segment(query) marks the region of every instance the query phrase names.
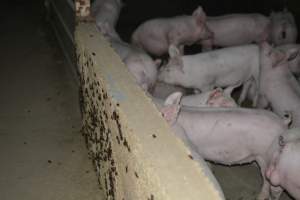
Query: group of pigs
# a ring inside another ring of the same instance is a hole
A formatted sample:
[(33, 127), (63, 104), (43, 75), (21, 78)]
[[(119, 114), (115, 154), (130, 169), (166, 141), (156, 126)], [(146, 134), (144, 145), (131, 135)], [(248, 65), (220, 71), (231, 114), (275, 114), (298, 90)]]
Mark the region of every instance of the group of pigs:
[[(192, 14), (167, 18), (152, 19), (141, 24), (132, 34), (131, 43), (124, 42), (115, 30), (116, 25), (122, 6), (121, 0), (96, 0), (92, 5), (92, 13), (96, 20), (97, 27), (121, 58), (137, 82), (153, 100), (178, 137), (188, 146), (194, 159), (200, 162), (201, 158), (217, 163), (228, 165), (244, 164), (255, 161), (259, 165), (263, 181), (263, 185), (257, 200), (274, 199), (279, 199), (284, 188), (294, 199), (300, 199), (300, 86), (296, 78), (300, 73), (300, 45), (295, 44), (297, 37), (297, 30), (293, 15), (286, 9), (280, 12), (272, 12), (269, 17), (259, 14), (233, 14), (208, 18), (200, 5)], [(184, 55), (184, 45), (200, 44), (203, 52), (193, 55)], [(231, 96), (231, 92), (241, 85), (242, 89), (237, 104)], [(252, 109), (239, 107), (246, 98), (252, 101)], [(169, 55), (167, 62), (161, 62), (161, 56)]]

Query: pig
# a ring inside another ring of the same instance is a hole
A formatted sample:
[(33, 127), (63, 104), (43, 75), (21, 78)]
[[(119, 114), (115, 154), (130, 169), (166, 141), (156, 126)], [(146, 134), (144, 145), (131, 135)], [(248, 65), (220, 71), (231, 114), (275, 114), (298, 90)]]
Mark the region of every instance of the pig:
[(219, 88), (214, 89), (214, 90), (198, 94), (183, 96), (181, 100), (181, 104), (184, 106), (199, 107), (236, 107), (238, 106), (235, 101), (230, 95), (231, 91), (224, 90), (220, 88)]
[(201, 6), (200, 6), (193, 12), (192, 16), (179, 16), (171, 18), (162, 18), (154, 19), (147, 21), (142, 24), (136, 29), (132, 35), (131, 40), (132, 43), (142, 48), (147, 52), (155, 56), (162, 56), (168, 52), (168, 47), (172, 44), (176, 46), (180, 49), (183, 55), (184, 45), (190, 45), (198, 42), (202, 39), (207, 39), (212, 37), (212, 33), (207, 29), (205, 21), (206, 15)]
[(109, 41), (112, 47), (120, 57), (127, 67), (129, 71), (134, 77), (138, 85), (140, 85), (144, 91), (151, 91), (154, 86), (156, 82), (157, 76), (157, 69), (160, 64), (160, 60), (158, 59), (154, 61), (150, 56), (141, 49), (123, 41), (117, 33), (113, 31), (113, 29), (105, 23), (100, 25), (103, 32), (104, 37)]
[(287, 52), (283, 52), (273, 48), (267, 43), (263, 43), (261, 46), (260, 58), (261, 68), (260, 93), (259, 98), (262, 98), (269, 103), (272, 110), (279, 115), (282, 116), (287, 112), (291, 112), (293, 120), (291, 126), (292, 127), (300, 127), (300, 86), (295, 78), (290, 71), (288, 67), (288, 61), (296, 58), (299, 51), (298, 47)]
[[(291, 72), (295, 75), (299, 76), (300, 74), (300, 54), (298, 54), (296, 58), (290, 61), (288, 61), (289, 68)], [(283, 45), (280, 45), (275, 48), (278, 49), (284, 52), (287, 52), (293, 49), (299, 49), (300, 51), (300, 44), (287, 44)]]
[[(260, 70), (259, 57), (259, 47), (256, 45), (248, 45), (225, 48), (208, 52), (191, 55), (181, 56), (178, 49), (172, 45), (169, 48), (169, 52), (170, 58), (167, 65), (161, 68), (158, 75), (158, 80), (170, 84), (178, 85), (189, 88), (194, 88), (198, 89), (202, 92), (210, 91), (215, 87), (229, 87), (234, 88), (244, 84), (244, 88), (240, 97), (239, 104), (246, 96), (249, 83), (252, 82), (259, 89)], [(256, 105), (255, 100), (252, 104)], [(258, 97), (258, 90), (256, 90)]]
[[(300, 74), (300, 53), (298, 53), (295, 57), (294, 59), (287, 60), (289, 69), (295, 76), (299, 76)], [(300, 51), (300, 45), (298, 44), (284, 44), (286, 45), (281, 45), (276, 47), (276, 49), (286, 54), (290, 54), (292, 52), (297, 50), (298, 48)], [(259, 108), (266, 108), (269, 106), (269, 102), (264, 98), (262, 96), (258, 99), (258, 103), (257, 104)], [(255, 93), (255, 86), (253, 85), (251, 85), (247, 94), (248, 99), (252, 99)], [(300, 93), (299, 87), (296, 86), (299, 85), (299, 81), (296, 80), (298, 79), (292, 78), (291, 77), (291, 82), (294, 86), (295, 89), (298, 89), (298, 93)]]
[(120, 0), (95, 0), (91, 6), (91, 12), (92, 14), (95, 18), (98, 29), (102, 32), (101, 28), (104, 23), (107, 23), (111, 30), (115, 32), (115, 29), (114, 29), (117, 23), (120, 13), (122, 6), (122, 1)]
[(202, 40), (201, 43), (203, 51), (211, 50), (214, 46), (227, 47), (232, 46), (243, 45), (253, 43), (260, 43), (269, 40), (270, 30), (270, 19), (263, 15), (255, 13), (251, 14), (232, 14), (221, 16), (211, 17), (207, 17), (207, 25), (209, 30), (213, 32), (213, 36), (207, 40)]
[(300, 163), (300, 140), (299, 127), (298, 129), (294, 129), (288, 134), (282, 135), (280, 144), (282, 148), (279, 153), (273, 160), (267, 169), (266, 176), (274, 186), (280, 186), (277, 190), (277, 196), (280, 196), (281, 192), (280, 188), (286, 189), (289, 194), (296, 199), (300, 200), (300, 179), (299, 175)]
[(265, 175), (267, 168), (272, 161), (280, 152), (280, 140), (281, 136), (289, 132), (287, 125), (291, 119), (282, 119), (270, 111), (256, 109), (234, 108), (200, 108), (180, 106), (180, 100), (182, 95), (179, 91), (170, 95), (166, 100), (164, 104), (160, 109), (165, 119), (170, 125), (175, 133), (190, 149), (192, 156), (199, 156), (209, 161), (226, 165), (236, 165), (250, 163), (255, 161), (259, 165), (263, 179), (263, 185), (260, 193), (257, 199), (262, 200), (268, 199), (270, 195), (269, 191), (271, 190), (271, 194), (276, 193), (275, 187), (267, 180)]
[(271, 42), (276, 45), (288, 44), (296, 42), (298, 33), (296, 25), (295, 20), (291, 12), (290, 12), (285, 8), (283, 11), (279, 12), (271, 12), (270, 16), (271, 24), (271, 30), (272, 28), (271, 35)]

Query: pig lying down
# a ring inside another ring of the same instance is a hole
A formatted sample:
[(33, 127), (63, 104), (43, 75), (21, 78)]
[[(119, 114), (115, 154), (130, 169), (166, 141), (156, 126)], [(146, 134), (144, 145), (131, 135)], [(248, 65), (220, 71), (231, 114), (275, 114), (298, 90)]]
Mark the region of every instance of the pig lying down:
[(207, 29), (205, 21), (206, 16), (202, 8), (200, 6), (193, 12), (192, 16), (179, 16), (171, 18), (162, 18), (150, 20), (145, 22), (138, 27), (134, 32), (131, 39), (132, 43), (140, 47), (150, 54), (157, 56), (161, 56), (168, 52), (168, 47), (172, 44), (176, 46), (180, 49), (183, 54), (183, 45), (190, 45), (195, 43), (199, 43), (200, 40), (205, 39), (212, 37), (212, 33)]
[[(246, 94), (249, 83), (254, 83), (255, 87), (259, 87), (260, 70), (259, 63), (259, 47), (256, 45), (249, 45), (225, 48), (209, 52), (201, 53), (195, 55), (181, 56), (178, 49), (174, 46), (170, 45), (169, 51), (170, 59), (166, 66), (162, 67), (159, 72), (158, 79), (160, 81), (189, 88), (194, 88), (198, 89), (202, 92), (210, 91), (215, 87), (230, 87), (232, 89), (241, 85), (245, 84), (240, 98), (243, 99)], [(258, 90), (256, 90), (258, 96)]]
[[(294, 129), (288, 130), (287, 125), (291, 119), (282, 119), (271, 112), (263, 110), (236, 108), (200, 108), (180, 106), (179, 101), (180, 103), (181, 93), (174, 93), (168, 97), (160, 110), (167, 121), (171, 125), (174, 132), (190, 149), (194, 157), (200, 156), (209, 161), (226, 165), (235, 165), (248, 163), (256, 161), (260, 168), (263, 179), (263, 185), (260, 193), (257, 199), (262, 200), (272, 197), (271, 199), (278, 199), (282, 191), (281, 186), (285, 186), (284, 184), (280, 185), (279, 184), (273, 185), (266, 179), (271, 176), (265, 176), (267, 172), (274, 169), (274, 159), (283, 158), (282, 149), (282, 139), (289, 135), (296, 134), (300, 135), (300, 129)], [(300, 165), (299, 158), (300, 152), (297, 152), (297, 163), (292, 160), (287, 160), (280, 174), (289, 173), (291, 169), (296, 169)], [(284, 182), (295, 181), (298, 186), (300, 185), (300, 179), (285, 180)]]
[(212, 37), (207, 40), (202, 40), (201, 42), (203, 50), (211, 50), (213, 46), (217, 46), (226, 47), (232, 46), (249, 44), (254, 42), (259, 43), (263, 41), (267, 41), (269, 39), (270, 25), (270, 20), (266, 17), (260, 14), (232, 14), (228, 15), (213, 17), (208, 17), (206, 22), (209, 30), (213, 32), (214, 37)]

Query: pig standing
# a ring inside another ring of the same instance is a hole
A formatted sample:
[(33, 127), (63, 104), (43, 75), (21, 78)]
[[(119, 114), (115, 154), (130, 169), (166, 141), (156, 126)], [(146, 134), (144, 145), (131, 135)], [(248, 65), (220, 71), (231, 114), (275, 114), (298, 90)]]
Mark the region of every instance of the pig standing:
[[(170, 45), (169, 51), (170, 59), (166, 66), (161, 69), (158, 76), (158, 80), (171, 84), (179, 85), (185, 87), (198, 89), (202, 92), (210, 91), (215, 87), (229, 87), (234, 88), (244, 84), (244, 87), (240, 99), (244, 99), (247, 93), (248, 86), (253, 81), (257, 89), (259, 86), (260, 73), (259, 58), (259, 47), (256, 45), (249, 45), (226, 48), (194, 55), (181, 56), (178, 49), (174, 46)], [(258, 93), (258, 90), (254, 90)]]
[[(293, 129), (287, 134), (282, 136), (280, 145), (281, 144), (282, 148), (280, 152), (273, 160), (266, 173), (267, 177), (273, 185), (277, 186), (281, 186), (281, 187), (286, 189), (288, 193), (296, 199), (300, 200), (300, 179), (299, 175), (300, 163), (300, 138), (299, 129)], [(278, 195), (280, 195), (281, 191), (279, 188)]]
[(101, 29), (103, 24), (105, 23), (109, 26), (111, 30), (115, 32), (115, 29), (114, 29), (118, 20), (122, 5), (122, 1), (120, 0), (95, 0), (91, 7), (91, 12), (92, 14), (95, 18), (97, 27), (98, 27), (100, 31), (102, 31)]
[(249, 44), (253, 42), (260, 43), (269, 39), (270, 31), (270, 20), (266, 17), (260, 14), (232, 14), (228, 15), (213, 17), (208, 17), (206, 22), (209, 30), (213, 32), (214, 37), (212, 37), (207, 40), (201, 40), (202, 47), (204, 51), (211, 50), (213, 46), (217, 46), (226, 47), (240, 45)]
[(161, 56), (168, 52), (168, 47), (172, 44), (176, 46), (181, 49), (181, 53), (183, 54), (184, 45), (190, 45), (194, 43), (198, 42), (202, 39), (207, 39), (213, 36), (212, 35), (211, 32), (207, 29), (205, 21), (206, 16), (202, 8), (200, 6), (193, 12), (192, 16), (179, 16), (172, 18), (162, 18), (150, 20), (145, 22), (138, 27), (134, 32), (131, 39), (132, 43), (140, 47), (150, 54), (157, 56)]
[(291, 60), (295, 58), (299, 52), (299, 49), (295, 49), (285, 53), (281, 51), (274, 49), (267, 43), (263, 43), (261, 46), (261, 61), (261, 70), (260, 93), (260, 100), (261, 98), (270, 103), (272, 110), (279, 115), (282, 116), (288, 112), (292, 114), (292, 122), (291, 127), (300, 127), (300, 86), (295, 78), (290, 71), (288, 67), (288, 60)]
[(273, 12), (270, 14), (271, 26), (272, 31), (271, 32), (271, 41), (276, 45), (288, 44), (296, 42), (298, 33), (296, 25), (295, 20), (291, 12), (290, 12), (286, 9), (285, 9), (281, 12)]
[(139, 85), (146, 91), (152, 90), (152, 89), (155, 84), (157, 77), (157, 68), (160, 63), (160, 60), (153, 61), (151, 57), (142, 50), (121, 40), (118, 34), (112, 30), (110, 26), (107, 26), (105, 22), (101, 27), (104, 36), (110, 43), (112, 47), (120, 57), (125, 64), (132, 75), (134, 76), (137, 83)]
[(268, 166), (279, 153), (281, 149), (279, 142), (280, 137), (290, 131), (287, 128), (287, 124), (290, 120), (284, 121), (271, 112), (263, 110), (236, 108), (204, 108), (186, 107), (182, 106), (180, 110), (180, 103), (181, 93), (174, 93), (168, 97), (161, 111), (164, 117), (171, 126), (177, 136), (182, 139), (192, 152), (192, 156), (201, 156), (205, 159), (213, 162), (228, 165), (234, 165), (248, 163), (256, 161), (260, 167), (262, 178), (263, 176), (263, 186), (257, 200), (263, 200), (268, 199), (271, 188), (271, 194), (276, 193), (278, 187), (271, 186), (265, 176), (266, 171)]

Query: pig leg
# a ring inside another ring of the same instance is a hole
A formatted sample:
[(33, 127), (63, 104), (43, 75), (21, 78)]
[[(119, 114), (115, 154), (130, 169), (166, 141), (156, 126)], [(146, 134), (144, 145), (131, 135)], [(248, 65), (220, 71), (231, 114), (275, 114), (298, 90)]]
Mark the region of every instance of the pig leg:
[(203, 52), (209, 51), (213, 49), (213, 40), (211, 39), (206, 39), (208, 40), (203, 40), (201, 41), (202, 51)]
[(168, 33), (168, 42), (169, 46), (173, 45), (177, 47), (179, 50), (179, 55), (184, 55), (184, 45), (180, 45), (178, 41), (179, 41), (180, 33), (179, 33), (175, 31), (172, 31)]
[(258, 99), (257, 100), (257, 106), (255, 107), (264, 109), (267, 108), (269, 106), (269, 102), (265, 96), (263, 95), (259, 95)]
[(271, 184), (271, 199), (274, 200), (279, 200), (281, 195), (283, 191), (283, 188), (279, 186), (272, 186)]
[(265, 174), (267, 167), (264, 160), (261, 158), (257, 158), (256, 160), (258, 164), (260, 167), (261, 174), (263, 181), (262, 189), (261, 190), (258, 196), (257, 195), (257, 200), (264, 200), (269, 199), (270, 193), (270, 184), (266, 178)]
[(251, 85), (252, 87), (252, 80), (247, 80), (243, 85), (242, 91), (238, 100), (238, 104), (241, 105), (241, 104), (246, 98), (246, 96), (250, 87)]

